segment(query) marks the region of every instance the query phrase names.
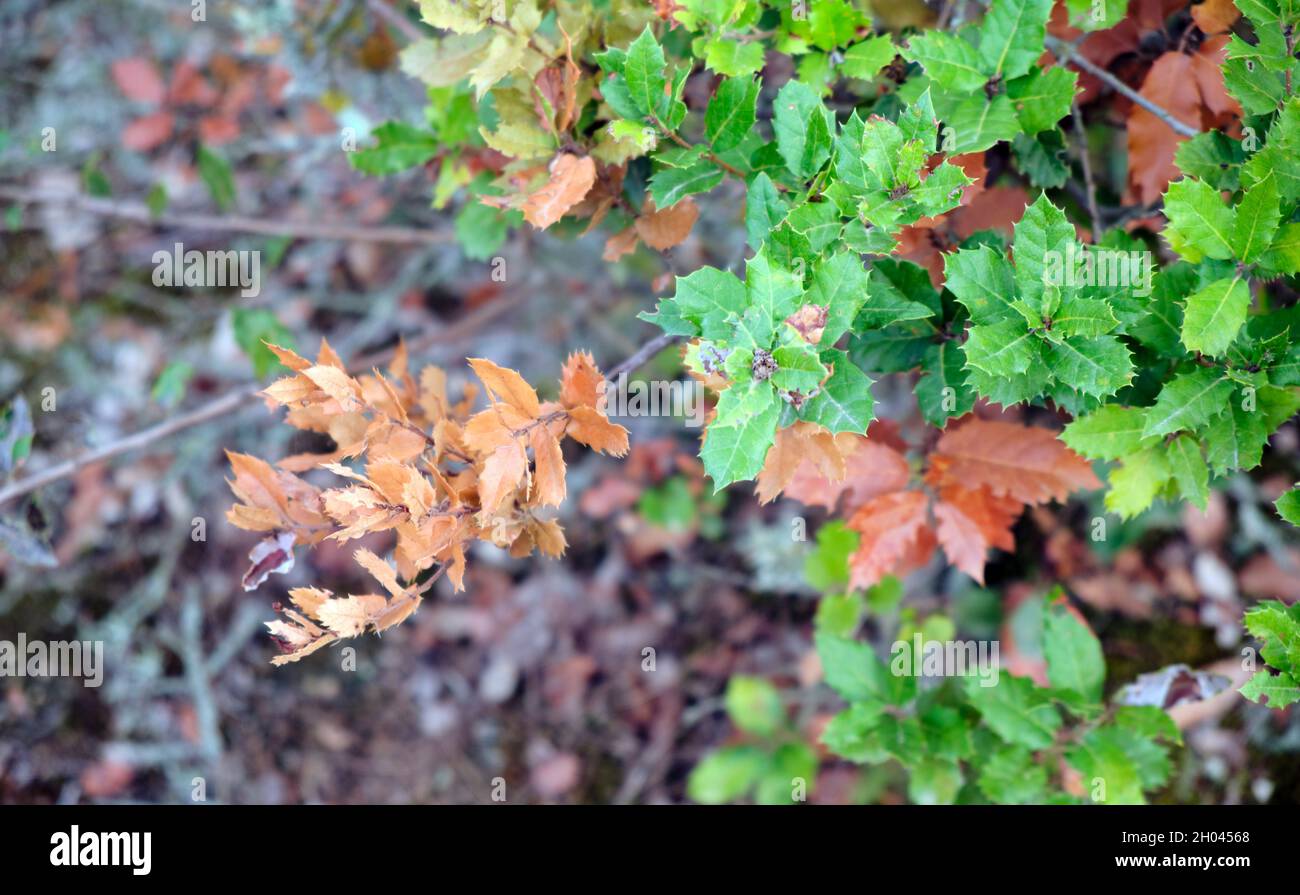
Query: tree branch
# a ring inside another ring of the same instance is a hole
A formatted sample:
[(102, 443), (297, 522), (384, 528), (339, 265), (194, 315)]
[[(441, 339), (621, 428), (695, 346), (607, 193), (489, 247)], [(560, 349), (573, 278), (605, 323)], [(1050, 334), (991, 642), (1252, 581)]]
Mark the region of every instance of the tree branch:
[(1104, 229), (1096, 198), (1096, 191), (1091, 166), (1087, 135), (1079, 107), (1077, 102), (1071, 104), (1072, 116), (1082, 170), (1086, 186), (1086, 200), (1093, 227), (1092, 241), (1096, 243), (1101, 239)]
[(365, 0), (367, 7), (378, 17), (384, 20), (401, 32), (409, 40), (413, 42), (423, 39), (425, 35), (401, 13), (395, 10), (383, 0)]
[(1167, 111), (1131, 88), (1109, 72), (1103, 69), (1081, 55), (1069, 44), (1049, 35), (1046, 39), (1046, 45), (1061, 61), (1068, 61), (1101, 80), (1116, 91), (1151, 113), (1164, 122), (1177, 134), (1188, 137), (1195, 137), (1202, 132), (1198, 129), (1184, 123)]
[(251, 233), (270, 236), (285, 236), (297, 238), (416, 245), (440, 245), (453, 241), (454, 236), (448, 231), (390, 226), (373, 226), (305, 221), (276, 221), (233, 215), (218, 215), (163, 212), (155, 216), (143, 202), (91, 197), (82, 194), (35, 190), (18, 187), (0, 186), (0, 199), (26, 204), (67, 206), (94, 215), (129, 220), (150, 227), (166, 226), (182, 229)]

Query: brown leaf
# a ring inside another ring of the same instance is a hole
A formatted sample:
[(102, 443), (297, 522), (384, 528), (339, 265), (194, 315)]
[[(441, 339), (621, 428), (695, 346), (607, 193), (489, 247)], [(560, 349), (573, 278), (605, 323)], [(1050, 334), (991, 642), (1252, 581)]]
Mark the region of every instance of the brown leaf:
[[(1129, 153), (1129, 186), (1136, 203), (1147, 204), (1161, 197), (1170, 181), (1180, 174), (1174, 162), (1174, 154), (1185, 137), (1178, 135), (1159, 117), (1135, 104), (1129, 114), (1127, 133)], [(1139, 93), (1186, 124), (1199, 127), (1201, 96), (1192, 67), (1192, 57), (1173, 50), (1160, 56), (1151, 67)]]
[(831, 479), (812, 462), (799, 466), (784, 489), (787, 496), (809, 505), (822, 506), (833, 512), (843, 497), (847, 513), (876, 497), (905, 488), (910, 478), (910, 469), (903, 455), (882, 441), (851, 435), (836, 436), (837, 448), (845, 459), (845, 475), (838, 479)]
[(283, 574), (293, 570), (295, 560), (293, 550), (296, 539), (292, 532), (279, 532), (258, 542), (249, 554), (251, 565), (241, 580), (244, 591), (256, 590), (272, 573)]
[(806, 342), (817, 345), (820, 341), (828, 319), (828, 308), (812, 304), (806, 304), (786, 319), (785, 323), (795, 329)]
[(602, 255), (602, 259), (608, 262), (614, 262), (635, 250), (639, 240), (638, 229), (633, 225), (616, 234), (611, 235), (607, 240)]
[(525, 219), (539, 229), (546, 229), (560, 219), (571, 208), (583, 199), (594, 184), (596, 177), (595, 161), (591, 158), (562, 153), (551, 162), (548, 182), (538, 190), (527, 197), (522, 206)]
[(982, 584), (987, 551), (991, 546), (1006, 550), (1014, 550), (1014, 541), (1011, 530), (1023, 507), (1019, 502), (1006, 497), (995, 497), (988, 488), (970, 489), (954, 486), (950, 486), (941, 490), (938, 501), (934, 505), (937, 539), (951, 563), (977, 581)]
[(646, 244), (658, 251), (664, 251), (678, 245), (686, 239), (699, 216), (699, 209), (693, 199), (686, 197), (667, 209), (659, 210), (654, 207), (653, 200), (647, 199), (646, 208), (636, 220), (634, 225), (637, 233)]
[(1076, 490), (1097, 488), (1101, 485), (1088, 462), (1060, 442), (1053, 431), (1010, 423), (972, 418), (964, 424), (949, 427), (940, 438), (930, 458), (926, 481), (937, 487), (955, 485), (967, 488), (987, 487), (993, 495), (1008, 496), (1027, 505), (1063, 499)]

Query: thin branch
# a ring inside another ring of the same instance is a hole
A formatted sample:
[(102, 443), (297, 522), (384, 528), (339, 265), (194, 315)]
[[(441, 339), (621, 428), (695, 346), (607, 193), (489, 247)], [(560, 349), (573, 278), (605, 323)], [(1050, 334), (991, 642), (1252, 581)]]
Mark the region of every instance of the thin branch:
[(1078, 141), (1078, 151), (1085, 182), (1087, 204), (1093, 227), (1093, 233), (1092, 238), (1094, 243), (1101, 239), (1104, 229), (1097, 203), (1095, 185), (1090, 162), (1088, 140), (1081, 113), (1077, 103), (1072, 103), (1072, 115), (1075, 133)]
[(642, 366), (668, 346), (680, 340), (681, 336), (665, 333), (652, 339), (643, 345), (627, 358), (607, 371), (606, 379), (613, 380), (625, 373), (629, 373)]
[(94, 215), (129, 220), (150, 227), (166, 226), (181, 229), (251, 233), (270, 236), (286, 236), (295, 238), (418, 245), (441, 245), (453, 240), (454, 236), (446, 231), (390, 226), (373, 226), (305, 221), (277, 221), (234, 215), (218, 215), (164, 212), (154, 215), (143, 202), (92, 197), (77, 193), (36, 190), (0, 185), (0, 199), (26, 204), (65, 206)]
[(1079, 54), (1071, 45), (1049, 35), (1046, 39), (1046, 45), (1061, 61), (1068, 61), (1101, 80), (1113, 89), (1148, 111), (1164, 122), (1177, 134), (1188, 137), (1194, 137), (1200, 134), (1200, 130), (1177, 119), (1169, 112), (1131, 88), (1109, 72)]

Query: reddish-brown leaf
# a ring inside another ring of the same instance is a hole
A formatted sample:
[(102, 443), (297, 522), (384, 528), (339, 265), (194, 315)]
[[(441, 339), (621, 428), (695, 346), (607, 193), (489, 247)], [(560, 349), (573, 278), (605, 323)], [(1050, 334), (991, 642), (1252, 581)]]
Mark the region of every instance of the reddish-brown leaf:
[(1075, 490), (1097, 488), (1101, 485), (1088, 462), (1059, 441), (1054, 432), (1040, 428), (972, 418), (958, 426), (950, 426), (939, 440), (930, 458), (926, 481), (937, 487), (955, 485), (966, 488), (985, 486), (996, 496), (1008, 496), (1027, 505), (1063, 499)]
[(588, 156), (581, 157), (563, 152), (551, 162), (548, 181), (539, 189), (527, 197), (522, 206), (526, 220), (539, 229), (546, 229), (565, 215), (571, 208), (582, 200), (595, 183), (596, 169), (594, 160)]

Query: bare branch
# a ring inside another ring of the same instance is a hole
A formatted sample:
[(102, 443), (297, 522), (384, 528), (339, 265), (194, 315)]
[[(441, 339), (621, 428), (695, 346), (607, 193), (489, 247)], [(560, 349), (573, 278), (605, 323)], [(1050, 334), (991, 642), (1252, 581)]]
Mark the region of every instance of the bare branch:
[(449, 231), (389, 226), (373, 226), (305, 221), (277, 221), (233, 215), (217, 215), (163, 212), (156, 215), (142, 202), (92, 197), (81, 194), (27, 189), (0, 185), (0, 199), (27, 204), (64, 206), (95, 215), (133, 221), (146, 226), (157, 227), (164, 226), (180, 229), (251, 233), (270, 236), (285, 236), (297, 238), (416, 245), (439, 245), (453, 241), (454, 237)]
[(1077, 52), (1071, 45), (1049, 35), (1046, 39), (1046, 45), (1061, 61), (1068, 61), (1101, 80), (1113, 89), (1148, 111), (1164, 122), (1177, 134), (1188, 137), (1194, 137), (1200, 134), (1200, 130), (1177, 119), (1169, 112), (1131, 88), (1109, 72), (1096, 65)]

